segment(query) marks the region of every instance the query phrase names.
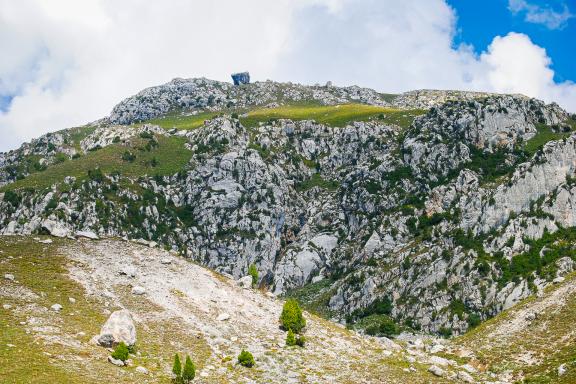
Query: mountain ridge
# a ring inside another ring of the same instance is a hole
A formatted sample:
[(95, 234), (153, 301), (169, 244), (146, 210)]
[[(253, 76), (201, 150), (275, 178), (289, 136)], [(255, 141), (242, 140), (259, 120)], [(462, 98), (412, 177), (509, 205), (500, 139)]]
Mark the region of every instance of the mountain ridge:
[[(0, 207), (0, 234), (51, 233), (58, 236), (72, 236), (78, 231), (87, 231), (99, 236), (141, 238), (161, 244), (214, 269), (241, 278), (252, 263), (258, 266), (262, 284), (278, 294), (296, 294), (304, 287), (313, 293), (309, 305), (329, 317), (354, 324), (372, 316), (394, 319), (399, 326), (449, 335), (460, 333), (552, 283), (553, 279), (573, 270), (572, 248), (558, 243), (561, 235), (570, 238), (575, 216), (565, 205), (573, 200), (572, 183), (576, 167), (575, 118), (557, 106), (521, 96), (452, 91), (413, 91), (394, 98), (360, 87), (306, 86), (268, 82), (238, 86), (202, 79), (177, 79), (161, 86), (149, 88), (117, 104), (110, 116), (97, 124), (49, 134), (18, 150), (0, 155), (0, 177), (3, 186)], [(382, 314), (375, 308), (384, 299), (392, 306)], [(551, 249), (549, 257), (533, 256)], [(305, 119), (312, 114), (317, 121)]]

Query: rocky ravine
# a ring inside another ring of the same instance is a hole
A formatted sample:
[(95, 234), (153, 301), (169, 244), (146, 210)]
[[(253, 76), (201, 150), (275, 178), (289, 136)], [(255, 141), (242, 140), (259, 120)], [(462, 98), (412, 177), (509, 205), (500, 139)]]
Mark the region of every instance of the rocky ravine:
[[(431, 332), (458, 334), (547, 286), (558, 277), (573, 270), (574, 248), (557, 240), (573, 238), (574, 214), (572, 205), (576, 165), (575, 120), (556, 105), (520, 96), (428, 91), (421, 91), (390, 97), (361, 88), (309, 87), (269, 82), (237, 87), (204, 79), (180, 80), (147, 90), (117, 105), (110, 117), (85, 130), (69, 130), (47, 135), (2, 157), (5, 192), (0, 195), (0, 232), (4, 234), (29, 234), (46, 232), (63, 237), (83, 231), (99, 237), (113, 236), (151, 240), (218, 271), (244, 277), (250, 264), (257, 264), (263, 286), (278, 294), (305, 286), (315, 293), (310, 301), (328, 316), (353, 322), (369, 315), (378, 301), (389, 300), (393, 306), (388, 314), (400, 325)], [(179, 170), (155, 177), (153, 169), (137, 175), (112, 171), (57, 179), (49, 188), (9, 188), (35, 175), (14, 172), (14, 166), (36, 161), (49, 170), (59, 168), (59, 158), (69, 165), (116, 148), (138, 154), (162, 150), (166, 143), (181, 143), (190, 153)], [(254, 125), (246, 116), (229, 113), (237, 107), (241, 112), (256, 106), (286, 104), (306, 100), (329, 105), (355, 101), (377, 105), (430, 109), (409, 126), (394, 125), (377, 118), (331, 126), (307, 120), (268, 120)], [(139, 122), (176, 109), (225, 112), (192, 130), (166, 130), (154, 125), (112, 125)]]

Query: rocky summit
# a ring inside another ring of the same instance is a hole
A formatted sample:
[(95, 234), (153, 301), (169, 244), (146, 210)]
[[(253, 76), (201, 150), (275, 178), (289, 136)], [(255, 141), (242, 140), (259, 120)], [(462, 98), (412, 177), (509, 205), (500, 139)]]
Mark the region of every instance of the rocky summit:
[[(117, 104), (109, 116), (87, 125), (49, 133), (0, 156), (0, 232), (3, 236), (0, 269), (5, 278), (0, 289), (0, 299), (20, 308), (13, 317), (26, 323), (26, 333), (76, 349), (110, 347), (122, 340), (138, 345), (136, 330), (144, 326), (150, 340), (161, 339), (148, 321), (193, 328), (199, 340), (189, 342), (202, 350), (201, 381), (210, 382), (397, 382), (513, 382), (517, 380), (576, 380), (576, 370), (560, 345), (554, 353), (519, 346), (547, 307), (569, 312), (574, 295), (572, 278), (576, 253), (576, 117), (556, 105), (523, 96), (457, 91), (420, 90), (394, 95), (359, 87), (313, 86), (268, 81), (235, 85), (203, 79), (179, 79), (145, 90)], [(31, 253), (49, 249), (65, 264), (48, 268), (66, 268), (68, 278), (79, 284), (74, 294), (98, 299), (99, 308), (84, 308), (99, 314), (97, 328), (83, 341), (69, 335), (53, 338), (34, 328), (32, 318), (67, 316), (69, 303), (60, 298), (60, 310), (47, 313), (34, 302), (44, 298), (25, 275), (42, 259), (25, 263), (26, 254), (14, 253), (32, 241)], [(281, 334), (276, 334), (277, 298), (295, 298), (312, 320), (309, 351), (276, 355)], [(225, 367), (240, 345), (256, 354), (257, 375)], [(139, 371), (151, 379), (171, 370), (171, 357), (151, 354)], [(320, 359), (322, 336), (335, 364)], [(347, 375), (356, 368), (371, 372), (362, 379)], [(131, 368), (126, 362), (112, 357), (119, 371)], [(17, 299), (19, 291), (27, 301), (30, 314)], [(556, 344), (567, 343), (564, 329)], [(69, 351), (60, 354), (74, 360)]]

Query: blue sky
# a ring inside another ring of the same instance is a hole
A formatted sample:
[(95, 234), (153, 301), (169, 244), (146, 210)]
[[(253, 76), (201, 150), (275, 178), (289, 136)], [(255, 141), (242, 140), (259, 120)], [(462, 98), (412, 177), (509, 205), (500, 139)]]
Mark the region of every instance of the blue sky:
[(572, 112), (576, 112), (576, 25), (576, 0), (326, 0), (166, 0), (152, 2), (148, 0), (0, 0), (0, 121), (0, 151), (8, 150), (44, 133), (82, 124), (107, 116), (117, 102), (145, 88), (164, 83), (176, 77), (203, 77), (230, 82), (230, 73), (248, 70), (254, 80), (292, 81), (307, 84), (331, 82), (337, 85), (361, 85), (392, 94), (415, 89), (458, 89), (523, 94), (558, 104)]
[[(472, 44), (477, 52), (485, 51), (495, 35), (504, 35), (511, 31), (523, 33), (529, 36), (534, 43), (546, 49), (547, 53), (552, 59), (552, 68), (555, 73), (554, 79), (558, 82), (569, 80), (576, 81), (576, 19), (571, 18), (557, 28), (551, 28), (544, 23), (538, 23), (526, 21), (526, 12), (513, 13), (509, 10), (509, 0), (493, 0), (483, 1), (461, 0), (448, 0), (449, 4), (457, 11), (458, 23), (455, 43), (461, 43)], [(542, 9), (548, 9), (561, 14), (565, 5), (572, 14), (576, 14), (576, 1), (566, 1), (552, 0), (548, 1), (534, 0), (529, 3)]]

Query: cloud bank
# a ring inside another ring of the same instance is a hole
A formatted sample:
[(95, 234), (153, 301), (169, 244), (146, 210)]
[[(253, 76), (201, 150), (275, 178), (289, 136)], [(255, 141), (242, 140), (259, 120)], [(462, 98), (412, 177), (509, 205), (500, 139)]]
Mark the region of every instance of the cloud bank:
[(543, 48), (536, 45), (525, 35), (513, 33), (496, 37), (485, 52), (477, 54), (470, 45), (453, 46), (458, 16), (443, 0), (416, 1), (370, 0), (249, 0), (241, 2), (228, 0), (151, 2), (142, 0), (54, 0), (47, 2), (40, 0), (0, 0), (0, 50), (6, 53), (0, 64), (0, 150), (7, 150), (43, 133), (86, 123), (107, 115), (117, 102), (145, 87), (163, 83), (175, 77), (204, 77), (229, 81), (229, 73), (248, 69), (255, 80), (269, 79), (310, 83), (332, 81), (339, 85), (359, 84), (385, 92), (398, 92), (420, 88), (466, 89), (521, 93), (558, 103), (576, 113), (576, 84), (569, 82), (555, 83), (550, 59)]

